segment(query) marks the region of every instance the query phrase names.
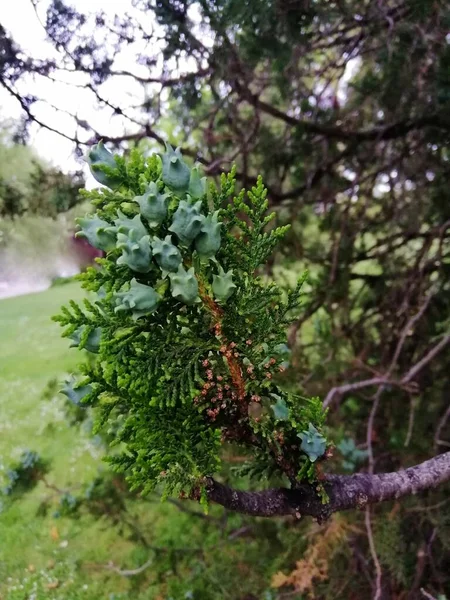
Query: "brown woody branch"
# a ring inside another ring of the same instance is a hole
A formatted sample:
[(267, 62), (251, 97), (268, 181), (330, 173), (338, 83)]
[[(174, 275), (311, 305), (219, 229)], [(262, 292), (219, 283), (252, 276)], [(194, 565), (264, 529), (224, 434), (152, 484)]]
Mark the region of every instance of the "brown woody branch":
[(419, 493), (436, 487), (450, 480), (450, 452), (446, 452), (420, 464), (397, 472), (378, 474), (357, 474), (349, 476), (327, 475), (322, 483), (329, 497), (329, 502), (324, 505), (318, 495), (314, 485), (304, 484), (295, 489), (277, 488), (254, 492), (236, 490), (220, 483), (211, 478), (207, 478), (207, 492), (209, 500), (221, 505), (230, 510), (253, 516), (268, 517), (293, 515), (298, 518), (302, 515), (312, 516), (320, 522), (326, 519), (334, 512), (358, 508)]
[(324, 137), (353, 141), (377, 141), (394, 139), (405, 135), (413, 130), (421, 129), (425, 127), (435, 127), (450, 130), (450, 124), (439, 115), (435, 114), (424, 115), (416, 118), (410, 118), (387, 125), (374, 127), (368, 129), (352, 130), (330, 126), (294, 117), (263, 101), (257, 95), (251, 94), (237, 86), (239, 91), (247, 102), (263, 112), (294, 127), (301, 127), (305, 132), (326, 136)]

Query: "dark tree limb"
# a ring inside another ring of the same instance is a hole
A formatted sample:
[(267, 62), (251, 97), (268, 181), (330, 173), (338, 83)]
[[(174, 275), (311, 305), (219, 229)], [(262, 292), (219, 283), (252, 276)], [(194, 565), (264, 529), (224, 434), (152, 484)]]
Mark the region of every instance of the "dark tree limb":
[(327, 475), (322, 483), (329, 496), (329, 504), (323, 504), (313, 485), (302, 485), (295, 489), (277, 488), (256, 492), (251, 492), (236, 490), (222, 484), (211, 478), (207, 478), (207, 492), (209, 500), (221, 505), (230, 510), (253, 516), (267, 517), (293, 515), (297, 517), (307, 515), (322, 521), (328, 518), (332, 513), (356, 508), (360, 509), (368, 505), (416, 494), (422, 491), (432, 489), (450, 480), (450, 452), (446, 452), (420, 464), (397, 472), (378, 474), (357, 474), (349, 476)]
[(252, 94), (237, 85), (238, 90), (247, 101), (256, 108), (289, 125), (295, 127), (301, 127), (305, 132), (322, 135), (329, 138), (335, 138), (343, 140), (352, 140), (361, 142), (368, 141), (374, 141), (389, 140), (401, 137), (413, 130), (421, 129), (425, 127), (434, 127), (446, 130), (450, 129), (450, 125), (440, 114), (429, 114), (414, 118), (410, 118), (393, 123), (366, 129), (353, 130), (330, 126), (298, 118), (288, 114), (260, 99), (257, 95)]

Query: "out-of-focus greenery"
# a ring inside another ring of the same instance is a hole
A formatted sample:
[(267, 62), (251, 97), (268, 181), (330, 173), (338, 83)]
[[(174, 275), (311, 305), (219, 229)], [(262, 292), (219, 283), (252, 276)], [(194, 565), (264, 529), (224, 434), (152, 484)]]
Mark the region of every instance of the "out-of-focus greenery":
[(14, 134), (13, 124), (4, 123), (0, 128), (0, 217), (16, 218), (26, 213), (54, 218), (57, 214), (66, 212), (80, 202), (79, 190), (83, 185), (83, 179), (80, 172), (70, 175), (65, 174), (60, 170), (48, 164), (38, 156), (32, 147), (16, 142)]
[(72, 275), (78, 272), (83, 261), (82, 257), (78, 255), (71, 240), (74, 230), (74, 217), (84, 211), (79, 191), (84, 182), (80, 174), (69, 175), (49, 165), (37, 155), (34, 149), (15, 140), (13, 123), (2, 123), (0, 127), (0, 296), (46, 288), (55, 277)]

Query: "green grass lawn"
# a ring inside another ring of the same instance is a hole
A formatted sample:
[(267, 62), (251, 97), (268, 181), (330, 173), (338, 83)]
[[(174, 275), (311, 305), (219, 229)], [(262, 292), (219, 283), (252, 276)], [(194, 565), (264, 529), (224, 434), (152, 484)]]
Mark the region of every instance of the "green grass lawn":
[[(80, 435), (79, 429), (68, 426), (63, 409), (63, 401), (59, 394), (44, 400), (42, 395), (49, 381), (56, 377), (61, 379), (75, 367), (81, 356), (75, 349), (69, 349), (68, 340), (61, 338), (61, 329), (50, 319), (69, 298), (80, 299), (83, 293), (77, 284), (71, 283), (44, 292), (0, 301), (0, 482), (4, 477), (4, 470), (27, 449), (36, 450), (43, 458), (52, 461), (48, 479), (50, 483), (65, 489), (92, 479), (102, 465), (99, 451), (87, 436)], [(0, 598), (27, 598), (34, 589), (41, 590), (36, 598), (69, 598), (84, 598), (107, 597), (103, 572), (97, 578), (79, 569), (80, 562), (103, 563), (128, 552), (127, 543), (115, 531), (87, 517), (77, 520), (59, 519), (51, 515), (36, 518), (36, 512), (42, 500), (47, 498), (53, 492), (41, 484), (19, 501), (9, 505), (7, 500), (0, 515)], [(121, 581), (112, 581), (110, 588), (116, 590), (122, 588)], [(98, 595), (98, 586), (101, 582), (104, 594)]]

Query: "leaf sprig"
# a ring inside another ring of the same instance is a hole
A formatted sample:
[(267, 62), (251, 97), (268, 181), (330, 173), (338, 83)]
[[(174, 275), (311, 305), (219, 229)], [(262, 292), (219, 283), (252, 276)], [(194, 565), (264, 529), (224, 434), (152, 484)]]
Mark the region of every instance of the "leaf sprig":
[[(96, 407), (97, 429), (114, 428), (116, 446), (124, 450), (108, 458), (114, 468), (126, 472), (131, 486), (146, 492), (161, 484), (165, 494), (191, 494), (202, 486), (204, 478), (220, 470), (221, 446), (231, 443), (242, 446), (256, 463), (263, 456), (267, 469), (287, 476), (294, 485), (300, 478), (315, 479), (314, 462), (325, 452), (326, 442), (322, 432), (324, 417), (319, 398), (303, 399), (282, 389), (281, 374), (289, 364), (285, 328), (298, 316), (304, 275), (293, 290), (285, 290), (274, 283), (265, 282), (259, 271), (289, 227), (270, 227), (275, 215), (267, 213), (267, 192), (260, 177), (248, 194), (243, 190), (235, 196), (235, 170), (222, 175), (219, 188), (201, 178), (198, 167), (190, 168), (170, 145), (162, 156), (145, 158), (135, 149), (128, 158), (114, 156), (100, 143), (90, 151), (87, 159), (97, 180), (107, 187), (84, 194), (92, 200), (94, 213), (79, 221), (80, 234), (106, 252), (96, 268), (89, 268), (81, 277), (83, 286), (97, 296), (80, 306), (71, 301), (56, 318), (75, 345), (95, 353), (97, 359), (82, 367), (83, 380), (66, 385), (65, 394)], [(314, 452), (301, 441), (311, 431), (317, 432), (313, 440)]]

